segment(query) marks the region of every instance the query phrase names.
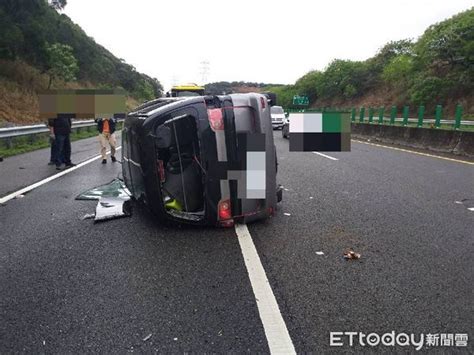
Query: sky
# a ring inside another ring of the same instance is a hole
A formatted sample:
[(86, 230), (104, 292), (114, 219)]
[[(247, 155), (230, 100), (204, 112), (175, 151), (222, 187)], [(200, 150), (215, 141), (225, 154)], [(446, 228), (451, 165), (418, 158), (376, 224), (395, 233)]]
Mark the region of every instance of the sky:
[(289, 1), (251, 0), (226, 1), (208, 0), (132, 0), (69, 0), (64, 13), (84, 29), (87, 34), (118, 57), (123, 59), (141, 72), (158, 79), (167, 91), (173, 85), (194, 82), (200, 84), (218, 81), (242, 81), (291, 84), (310, 70), (322, 70), (334, 59), (364, 60), (372, 56), (387, 42), (408, 38), (418, 39), (428, 26), (472, 7), (472, 0), (401, 0), (394, 1), (378, 0), (293, 0)]

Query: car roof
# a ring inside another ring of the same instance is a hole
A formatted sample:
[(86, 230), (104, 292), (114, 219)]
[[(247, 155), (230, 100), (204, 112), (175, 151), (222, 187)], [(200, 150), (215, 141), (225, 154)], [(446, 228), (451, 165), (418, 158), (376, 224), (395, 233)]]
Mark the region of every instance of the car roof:
[(190, 104), (204, 101), (204, 96), (191, 96), (187, 97), (168, 97), (155, 99), (145, 103), (139, 106), (127, 115), (132, 116), (144, 116), (149, 117), (153, 115), (158, 111), (165, 106), (172, 105), (176, 106), (186, 104)]

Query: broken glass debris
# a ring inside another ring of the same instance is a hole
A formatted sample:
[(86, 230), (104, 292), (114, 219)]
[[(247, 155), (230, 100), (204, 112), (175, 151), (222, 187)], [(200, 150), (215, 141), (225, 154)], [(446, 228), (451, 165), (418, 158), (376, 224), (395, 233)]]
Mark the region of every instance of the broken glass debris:
[(118, 218), (121, 217), (130, 216), (130, 209), (128, 204), (128, 200), (118, 197), (101, 197), (97, 205), (96, 210), (94, 221), (100, 221)]
[(94, 221), (101, 221), (123, 217), (131, 215), (131, 210), (129, 205), (130, 193), (121, 179), (113, 179), (111, 182), (86, 191), (77, 196), (75, 200), (98, 200), (95, 214), (86, 214), (82, 219), (94, 218)]
[(122, 180), (118, 179), (113, 179), (110, 183), (102, 185), (86, 191), (77, 196), (75, 200), (98, 200), (102, 197), (114, 197), (121, 198), (126, 200), (130, 199), (130, 192), (127, 188)]

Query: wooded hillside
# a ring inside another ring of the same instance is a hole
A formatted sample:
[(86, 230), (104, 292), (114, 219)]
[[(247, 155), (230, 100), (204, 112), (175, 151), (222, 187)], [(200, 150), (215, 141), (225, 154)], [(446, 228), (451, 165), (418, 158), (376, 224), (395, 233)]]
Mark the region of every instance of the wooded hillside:
[[(130, 100), (140, 102), (162, 95), (162, 87), (159, 81), (135, 70), (133, 66), (118, 58), (91, 38), (65, 14), (60, 14), (47, 0), (0, 0), (0, 97), (2, 102), (0, 108), (0, 120), (9, 121), (34, 121), (36, 100), (35, 92), (49, 87), (54, 88), (124, 88), (129, 94)], [(30, 106), (22, 107), (22, 101)]]
[(374, 106), (398, 104), (425, 105), (429, 108), (439, 103), (452, 110), (457, 102), (462, 103), (466, 113), (474, 114), (474, 7), (453, 17), (429, 27), (417, 41), (408, 39), (390, 42), (383, 46), (376, 55), (364, 61), (355, 61), (335, 59), (322, 71), (310, 71), (294, 84), (270, 89), (278, 94), (279, 104), (291, 108), (293, 95), (308, 95), (312, 107), (348, 107), (356, 105)]

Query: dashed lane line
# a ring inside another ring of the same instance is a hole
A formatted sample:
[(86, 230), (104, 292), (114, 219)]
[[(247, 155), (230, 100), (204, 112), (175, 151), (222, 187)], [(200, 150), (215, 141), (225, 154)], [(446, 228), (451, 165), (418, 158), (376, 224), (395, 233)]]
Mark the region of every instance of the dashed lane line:
[[(10, 194), (0, 198), (0, 204), (6, 203), (8, 201), (33, 190), (40, 186), (59, 178), (76, 170), (96, 160), (101, 159), (101, 155), (99, 155), (80, 163), (73, 167), (69, 168), (49, 177), (30, 185)], [(116, 148), (117, 151), (121, 149), (121, 146)], [(107, 154), (111, 154), (108, 151)]]
[(335, 158), (319, 152), (314, 152), (313, 150), (313, 153), (329, 159), (332, 160), (337, 161), (340, 159)]
[(259, 313), (264, 329), (271, 354), (296, 354), (295, 349), (285, 323), (281, 314), (276, 300), (268, 280), (249, 231), (245, 224), (236, 224), (235, 229), (249, 277), (256, 301)]

